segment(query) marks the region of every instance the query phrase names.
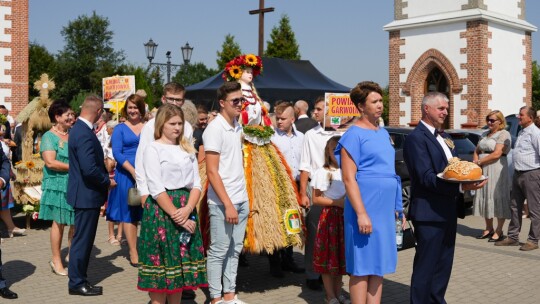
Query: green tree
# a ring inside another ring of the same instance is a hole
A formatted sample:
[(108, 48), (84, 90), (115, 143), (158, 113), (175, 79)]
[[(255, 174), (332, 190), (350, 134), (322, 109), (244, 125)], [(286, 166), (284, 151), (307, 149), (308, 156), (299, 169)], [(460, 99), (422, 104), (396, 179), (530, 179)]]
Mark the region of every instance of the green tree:
[(135, 76), (135, 86), (136, 90), (141, 89), (145, 91), (147, 95), (145, 101), (148, 105), (150, 109), (154, 107), (161, 96), (161, 91), (163, 86), (164, 85), (160, 82), (156, 84), (153, 81), (152, 75), (153, 71), (147, 69), (139, 66), (135, 66), (131, 64), (126, 64), (121, 66), (117, 69), (118, 75), (131, 75)]
[(219, 71), (223, 70), (226, 64), (235, 57), (242, 54), (239, 44), (234, 40), (234, 36), (230, 34), (225, 35), (225, 40), (222, 45), (222, 50), (217, 52), (217, 57), (216, 61)]
[(53, 55), (49, 53), (47, 49), (44, 46), (40, 45), (36, 42), (31, 42), (29, 45), (29, 100), (31, 100), (39, 95), (39, 91), (35, 90), (33, 87), (34, 82), (38, 80), (43, 73), (47, 73), (50, 78), (54, 78), (55, 74), (55, 59)]
[(61, 33), (64, 38), (66, 43), (63, 49), (57, 56), (57, 69), (56, 76), (57, 90), (52, 92), (70, 101), (78, 94), (82, 92), (101, 92), (102, 78), (118, 74), (118, 69), (124, 58), (123, 51), (115, 51), (113, 47), (113, 33), (109, 28), (110, 24), (108, 18), (98, 16), (94, 11), (91, 16), (82, 15), (73, 21), (70, 21), (67, 26), (63, 27)]
[(288, 15), (283, 15), (278, 25), (273, 28), (270, 35), (271, 40), (267, 42), (267, 47), (265, 52), (265, 56), (286, 59), (296, 60), (301, 59), (299, 51), (299, 46), (296, 40), (295, 35), (290, 25), (290, 21)]
[(95, 92), (91, 92), (81, 91), (73, 97), (69, 103), (71, 107), (73, 110), (74, 111), (79, 114), (80, 113), (80, 109), (86, 97), (90, 95), (100, 95)]
[(533, 61), (532, 66), (532, 105), (534, 109), (539, 110), (540, 108), (540, 66), (537, 61)]
[(389, 124), (389, 87), (388, 85), (384, 88), (383, 89), (383, 110), (382, 117), (386, 126), (390, 125)]
[(182, 84), (182, 85), (186, 87), (191, 85), (202, 81), (218, 73), (219, 71), (214, 69), (208, 68), (204, 63), (198, 62), (200, 63), (191, 64), (182, 66), (172, 80)]

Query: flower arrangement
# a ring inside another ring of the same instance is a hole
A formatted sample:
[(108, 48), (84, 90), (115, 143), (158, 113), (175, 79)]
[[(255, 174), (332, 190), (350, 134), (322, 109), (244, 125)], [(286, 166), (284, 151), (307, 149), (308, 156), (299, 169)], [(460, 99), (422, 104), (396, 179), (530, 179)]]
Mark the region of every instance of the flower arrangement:
[(6, 115), (2, 114), (0, 114), (0, 124), (2, 125), (6, 123), (7, 122), (7, 118)]
[(25, 167), (29, 169), (31, 169), (35, 167), (35, 163), (33, 161), (29, 161), (23, 162), (24, 161), (19, 161), (15, 163), (15, 166), (18, 166), (18, 168)]
[(243, 126), (243, 131), (245, 135), (254, 137), (262, 139), (270, 139), (270, 137), (274, 134), (274, 130), (269, 126), (253, 125), (247, 125)]
[(34, 205), (30, 204), (25, 204), (24, 206), (23, 204), (22, 210), (24, 213), (31, 216), (33, 220), (37, 220), (38, 219), (40, 206), (39, 204)]
[(247, 54), (238, 56), (233, 59), (226, 64), (222, 77), (225, 81), (234, 81), (240, 79), (244, 70), (249, 67), (251, 67), (253, 71), (253, 77), (257, 76), (261, 74), (263, 69), (262, 61), (260, 57), (253, 54)]

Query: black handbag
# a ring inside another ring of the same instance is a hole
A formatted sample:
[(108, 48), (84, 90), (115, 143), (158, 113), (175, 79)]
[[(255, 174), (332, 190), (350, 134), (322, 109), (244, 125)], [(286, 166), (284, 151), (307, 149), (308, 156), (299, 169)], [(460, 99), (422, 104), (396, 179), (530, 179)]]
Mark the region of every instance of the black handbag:
[(411, 224), (410, 221), (407, 221), (409, 227), (404, 230), (403, 231), (403, 240), (402, 247), (398, 249), (398, 251), (407, 250), (405, 249), (415, 248), (417, 243), (416, 242), (416, 238), (415, 238), (413, 229)]

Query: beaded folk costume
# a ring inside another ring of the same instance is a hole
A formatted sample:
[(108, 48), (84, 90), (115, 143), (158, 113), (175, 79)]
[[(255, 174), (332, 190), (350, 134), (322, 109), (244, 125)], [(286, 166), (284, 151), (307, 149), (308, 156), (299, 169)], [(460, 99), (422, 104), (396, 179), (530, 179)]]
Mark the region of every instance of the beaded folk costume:
[(242, 75), (246, 73), (251, 73), (253, 78), (262, 72), (262, 60), (257, 56), (250, 54), (236, 57), (228, 63), (223, 74), (223, 78), (230, 81), (238, 80), (241, 84), (244, 101), (239, 121), (243, 125), (244, 137), (243, 145), (246, 186), (249, 200), (250, 212), (248, 219), (244, 248), (251, 253), (258, 253), (263, 252), (272, 253), (278, 249), (290, 246), (303, 246), (304, 239), (302, 217), (300, 216), (299, 197), (296, 183), (292, 177), (291, 170), (287, 164), (284, 157), (277, 147), (269, 141), (274, 132), (271, 126), (272, 124), (266, 108), (259, 97), (251, 81), (247, 83)]

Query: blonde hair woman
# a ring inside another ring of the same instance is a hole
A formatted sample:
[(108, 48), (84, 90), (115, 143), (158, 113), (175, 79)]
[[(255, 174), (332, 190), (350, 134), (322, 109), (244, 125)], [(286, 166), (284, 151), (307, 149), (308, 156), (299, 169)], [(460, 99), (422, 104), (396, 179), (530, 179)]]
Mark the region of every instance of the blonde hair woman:
[(182, 291), (195, 289), (200, 286), (206, 286), (206, 263), (197, 214), (195, 207), (201, 192), (201, 186), (195, 149), (183, 135), (184, 115), (179, 107), (165, 103), (158, 111), (155, 122), (154, 142), (148, 144), (144, 152), (144, 167), (150, 195), (144, 204), (139, 244), (139, 268), (138, 289), (149, 292), (151, 303), (180, 303)]
[[(489, 181), (486, 186), (476, 191), (476, 195), (474, 199), (474, 215), (484, 217), (486, 225), (485, 229), (481, 234), (477, 236), (477, 239), (484, 239), (488, 238), (488, 242), (495, 242), (503, 239), (503, 226), (506, 219), (510, 219), (511, 214), (510, 205), (510, 192), (511, 182), (508, 169), (508, 162), (506, 156), (509, 152), (511, 148), (511, 135), (506, 129), (506, 121), (502, 112), (495, 110), (486, 115), (486, 122), (488, 126), (488, 130), (483, 134), (481, 139), (478, 143), (473, 155), (473, 161), (482, 167), (484, 175), (489, 177)], [(493, 221), (494, 216), (497, 218), (497, 226), (494, 230)]]

